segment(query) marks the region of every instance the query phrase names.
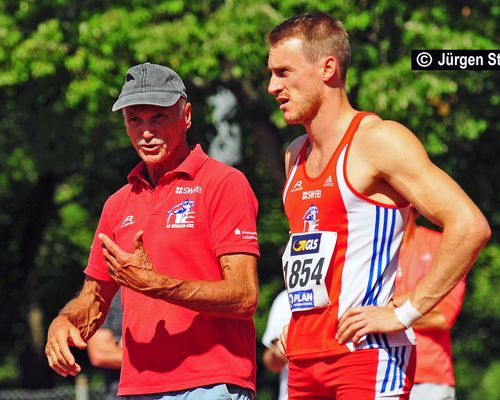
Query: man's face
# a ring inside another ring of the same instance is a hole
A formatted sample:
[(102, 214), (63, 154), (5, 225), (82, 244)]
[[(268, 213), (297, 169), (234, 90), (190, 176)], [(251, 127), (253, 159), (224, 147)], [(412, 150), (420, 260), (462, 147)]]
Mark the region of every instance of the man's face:
[(280, 108), (283, 112), (285, 121), (289, 124), (304, 124), (310, 122), (314, 117), (318, 111), (321, 101), (321, 89), (323, 85), (321, 73), (321, 65), (319, 61), (312, 63), (306, 59), (302, 49), (302, 40), (297, 38), (292, 38), (280, 42), (270, 48), (268, 60), (268, 69), (271, 73), (271, 75), (268, 87), (268, 92), (276, 98), (280, 104)]
[(168, 164), (169, 161), (175, 158), (177, 150), (186, 143), (186, 132), (191, 123), (191, 104), (180, 99), (177, 103), (169, 107), (164, 107), (152, 105), (138, 105), (126, 107), (123, 112), (127, 134), (131, 139), (132, 143), (138, 154), (148, 165), (157, 166), (161, 163)]

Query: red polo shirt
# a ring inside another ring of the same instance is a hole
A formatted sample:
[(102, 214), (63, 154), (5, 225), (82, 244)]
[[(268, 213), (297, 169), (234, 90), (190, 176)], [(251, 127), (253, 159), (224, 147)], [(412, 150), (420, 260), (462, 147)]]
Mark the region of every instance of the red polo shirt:
[[(209, 158), (198, 144), (176, 169), (165, 174), (154, 189), (146, 180), (146, 165), (142, 161), (128, 176), (128, 183), (109, 198), (104, 206), (85, 273), (95, 279), (110, 280), (97, 234), (102, 232), (108, 235), (125, 251), (133, 252), (133, 240), (137, 231), (144, 230), (144, 246), (154, 266), (160, 273), (183, 280), (221, 280), (223, 275), (217, 257), (230, 253), (247, 253), (259, 256), (256, 229), (257, 201), (244, 175), (236, 169)], [(123, 311), (123, 337), (125, 348), (118, 395), (133, 395), (173, 391), (217, 383), (230, 383), (255, 390), (256, 356), (255, 352), (256, 340), (253, 322), (213, 316), (197, 312), (123, 288), (122, 293)]]

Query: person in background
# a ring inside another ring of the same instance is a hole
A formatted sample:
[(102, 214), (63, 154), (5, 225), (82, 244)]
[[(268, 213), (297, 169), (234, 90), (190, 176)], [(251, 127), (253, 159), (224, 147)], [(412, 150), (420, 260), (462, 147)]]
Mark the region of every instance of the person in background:
[(103, 324), (90, 339), (87, 344), (87, 351), (91, 364), (96, 367), (104, 369), (105, 387), (105, 400), (114, 400), (119, 399), (117, 393), (123, 354), (122, 337), (122, 318), (121, 291), (118, 291), (111, 304), (106, 318)]
[(267, 369), (273, 372), (279, 373), (279, 395), (278, 400), (288, 400), (288, 360), (280, 352), (278, 346), (278, 341), (284, 326), (288, 324), (291, 316), (291, 312), (288, 297), (287, 291), (283, 290), (275, 298), (270, 309), (267, 323), (265, 331), (262, 337), (262, 342), (266, 347), (263, 354), (263, 362)]
[[(415, 382), (410, 395), (410, 400), (455, 400), (455, 383), (452, 356), (451, 330), (461, 309), (465, 292), (465, 277), (432, 310), (417, 321), (413, 325), (417, 340), (416, 352), (417, 356)], [(442, 236), (441, 232), (435, 231), (416, 224), (415, 220), (418, 216), (418, 212), (414, 209), (409, 215), (401, 249), (396, 277), (395, 303), (402, 304), (408, 298), (408, 294), (427, 272), (431, 266), (439, 248)]]

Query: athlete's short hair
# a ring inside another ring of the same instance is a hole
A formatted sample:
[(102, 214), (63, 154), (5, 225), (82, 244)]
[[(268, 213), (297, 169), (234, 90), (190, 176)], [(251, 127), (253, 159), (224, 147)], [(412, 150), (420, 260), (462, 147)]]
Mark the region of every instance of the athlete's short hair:
[(285, 40), (293, 38), (299, 38), (303, 40), (303, 50), (306, 57), (310, 62), (316, 62), (321, 56), (331, 55), (335, 57), (339, 64), (340, 68), (340, 77), (345, 82), (350, 59), (350, 51), (349, 37), (341, 21), (323, 12), (310, 12), (293, 17), (282, 22), (273, 29), (268, 36), (268, 40), (271, 46), (276, 45)]

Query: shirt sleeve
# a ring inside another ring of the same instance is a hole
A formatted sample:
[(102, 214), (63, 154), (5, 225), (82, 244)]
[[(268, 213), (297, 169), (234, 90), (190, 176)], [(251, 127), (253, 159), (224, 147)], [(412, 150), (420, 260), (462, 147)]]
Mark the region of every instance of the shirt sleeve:
[(249, 184), (244, 175), (240, 172), (235, 170), (224, 179), (218, 187), (209, 207), (210, 223), (210, 230), (214, 252), (217, 257), (224, 254), (235, 253), (247, 253), (259, 256), (258, 240), (257, 236), (256, 221), (258, 206), (257, 200)]
[(288, 294), (286, 290), (284, 290), (276, 297), (272, 304), (269, 314), (265, 331), (262, 337), (262, 342), (266, 347), (270, 347), (273, 341), (278, 339), (282, 331), (284, 325), (289, 323), (291, 316), (291, 312), (288, 298)]

